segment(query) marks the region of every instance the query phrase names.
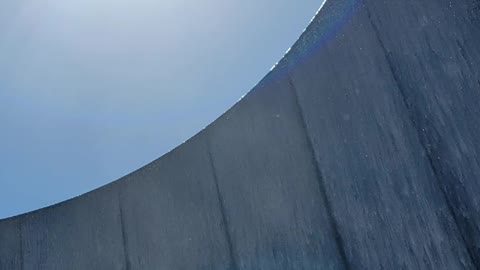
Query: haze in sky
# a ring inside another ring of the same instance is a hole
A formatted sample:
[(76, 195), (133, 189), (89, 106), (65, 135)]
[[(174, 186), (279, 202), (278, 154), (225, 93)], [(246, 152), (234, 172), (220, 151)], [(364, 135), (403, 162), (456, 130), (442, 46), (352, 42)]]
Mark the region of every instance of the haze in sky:
[(0, 219), (44, 207), (77, 196), (115, 180), (161, 156), (192, 136), (221, 115), (261, 79), (297, 39), (323, 1), (259, 0), (226, 1), (222, 0), (173, 0), (169, 1), (147, 0), (23, 0), (7, 0), (0, 3)]

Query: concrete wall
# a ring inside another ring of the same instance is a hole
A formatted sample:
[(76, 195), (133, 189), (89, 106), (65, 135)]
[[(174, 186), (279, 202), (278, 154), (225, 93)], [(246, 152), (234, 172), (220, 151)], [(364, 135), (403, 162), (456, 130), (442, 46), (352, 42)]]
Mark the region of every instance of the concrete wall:
[(472, 0), (415, 0), (393, 1), (357, 0), (329, 0), (284, 59), (242, 100), (207, 128), (167, 155), (115, 182), (85, 195), (39, 211), (0, 221), (0, 269), (235, 269), (480, 269), (480, 176), (480, 49), (480, 2)]

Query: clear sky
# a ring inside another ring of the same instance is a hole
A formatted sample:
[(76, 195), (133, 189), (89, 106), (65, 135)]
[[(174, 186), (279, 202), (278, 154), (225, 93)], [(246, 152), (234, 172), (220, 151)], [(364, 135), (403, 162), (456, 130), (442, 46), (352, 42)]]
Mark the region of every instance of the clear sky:
[(115, 180), (161, 156), (199, 131), (223, 113), (262, 78), (296, 40), (324, 0), (238, 0), (234, 1), (214, 0), (6, 0), (0, 2), (0, 219), (44, 207), (74, 197)]

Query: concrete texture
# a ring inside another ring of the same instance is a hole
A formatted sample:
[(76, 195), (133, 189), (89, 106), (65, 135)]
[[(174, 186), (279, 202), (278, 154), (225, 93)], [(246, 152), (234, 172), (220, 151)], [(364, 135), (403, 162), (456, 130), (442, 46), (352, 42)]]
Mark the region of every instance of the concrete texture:
[(226, 236), (227, 230), (224, 218), (224, 210), (220, 204), (211, 164), (209, 159), (205, 134), (201, 133), (187, 143), (177, 148), (166, 156), (142, 169), (126, 177), (119, 184), (123, 220), (124, 242), (126, 253), (126, 269), (233, 269), (233, 263), (231, 255), (231, 246)]
[(337, 243), (335, 226), (332, 222), (324, 192), (319, 184), (319, 176), (307, 138), (292, 88), (287, 76), (274, 81), (275, 74), (271, 74), (249, 95), (208, 128), (210, 151), (224, 206), (233, 248), (233, 253), (238, 269), (314, 269), (320, 265), (325, 269), (344, 269), (343, 255), (338, 248), (341, 244)]
[(0, 221), (0, 269), (234, 269), (480, 269), (480, 181), (480, 49), (480, 2), (472, 0), (426, 0), (382, 1), (328, 0), (306, 31), (283, 59), (248, 95), (212, 124), (187, 142), (158, 160), (107, 186), (69, 201), (31, 213)]

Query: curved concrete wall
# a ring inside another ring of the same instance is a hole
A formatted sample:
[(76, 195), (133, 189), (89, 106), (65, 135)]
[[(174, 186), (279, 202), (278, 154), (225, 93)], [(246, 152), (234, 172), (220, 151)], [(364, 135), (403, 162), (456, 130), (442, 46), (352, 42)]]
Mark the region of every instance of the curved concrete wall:
[(328, 0), (306, 31), (279, 64), (242, 100), (207, 128), (165, 156), (111, 184), (79, 197), (45, 209), (0, 221), (0, 269), (24, 270), (43, 269), (409, 269), (480, 269), (480, 184), (480, 2), (473, 0), (415, 0), (393, 1), (363, 0)]

